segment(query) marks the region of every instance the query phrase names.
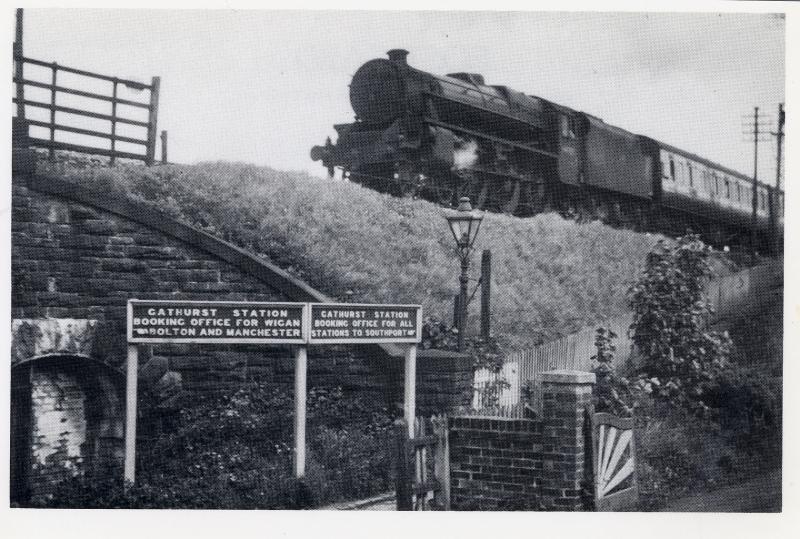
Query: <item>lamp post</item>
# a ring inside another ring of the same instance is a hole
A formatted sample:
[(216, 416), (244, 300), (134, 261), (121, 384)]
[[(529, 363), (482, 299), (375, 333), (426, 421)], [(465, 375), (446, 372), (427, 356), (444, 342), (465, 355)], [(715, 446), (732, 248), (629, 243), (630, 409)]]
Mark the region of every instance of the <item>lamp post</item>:
[(458, 335), (457, 345), (459, 352), (463, 350), (466, 329), (469, 257), (483, 218), (483, 213), (473, 210), (468, 197), (462, 197), (456, 210), (447, 213), (445, 217), (455, 240), (461, 263), (459, 306), (457, 319)]

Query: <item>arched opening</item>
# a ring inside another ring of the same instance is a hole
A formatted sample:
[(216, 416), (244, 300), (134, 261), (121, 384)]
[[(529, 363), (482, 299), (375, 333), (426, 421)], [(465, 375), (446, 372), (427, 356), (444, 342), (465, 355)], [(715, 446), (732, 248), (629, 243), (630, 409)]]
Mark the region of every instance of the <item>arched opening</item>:
[(36, 497), (47, 497), (59, 481), (76, 476), (92, 476), (120, 466), (123, 458), (124, 406), (124, 375), (117, 369), (97, 360), (85, 356), (54, 354), (29, 359), (13, 365), (11, 371), (11, 502), (24, 504)]

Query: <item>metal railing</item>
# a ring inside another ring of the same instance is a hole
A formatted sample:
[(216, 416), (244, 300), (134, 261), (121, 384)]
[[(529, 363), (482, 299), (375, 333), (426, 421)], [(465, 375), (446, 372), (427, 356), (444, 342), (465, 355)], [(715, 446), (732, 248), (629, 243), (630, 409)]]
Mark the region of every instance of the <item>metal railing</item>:
[[(150, 84), (101, 74), (25, 57), (18, 52), (19, 48), (15, 45), (13, 82), (17, 85), (15, 96), (12, 100), (16, 105), (16, 117), (26, 123), (25, 129), (27, 136), (25, 142), (27, 146), (48, 148), (51, 158), (56, 150), (67, 150), (110, 157), (112, 165), (117, 158), (141, 160), (150, 165), (154, 164), (157, 135), (157, 123), (160, 77), (153, 77)], [(99, 93), (68, 86), (58, 80), (61, 73), (68, 73), (79, 77), (111, 83), (109, 93)], [(110, 114), (59, 104), (59, 95), (68, 95), (90, 99), (92, 103), (110, 103)], [(107, 121), (110, 129), (105, 131), (64, 123), (64, 119), (57, 117), (58, 113), (71, 115), (85, 123), (86, 119)], [(111, 142), (106, 147), (82, 144), (56, 139), (59, 133), (83, 135)], [(136, 91), (149, 91), (149, 103), (118, 97), (121, 86)], [(25, 77), (25, 66), (34, 66), (51, 69), (48, 82)], [(122, 125), (133, 126), (146, 129), (146, 136), (142, 138), (120, 134), (117, 129)], [(119, 106), (147, 110), (147, 120), (137, 119), (120, 113)], [(25, 95), (28, 88), (49, 90), (49, 100), (36, 100)], [(27, 109), (49, 110), (48, 120), (32, 119), (25, 113)], [(50, 133), (48, 138), (29, 135), (30, 127), (44, 128)], [(141, 152), (120, 150), (117, 143), (125, 143), (143, 148)]]

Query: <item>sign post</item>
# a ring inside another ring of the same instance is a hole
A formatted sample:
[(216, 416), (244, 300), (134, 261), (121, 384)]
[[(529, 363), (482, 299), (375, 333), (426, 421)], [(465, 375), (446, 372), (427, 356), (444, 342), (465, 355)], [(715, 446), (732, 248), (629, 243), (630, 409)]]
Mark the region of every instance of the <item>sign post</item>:
[(421, 324), (422, 310), (420, 305), (345, 304), (311, 303), (310, 311), (309, 344), (378, 343), (398, 343), (407, 344), (404, 363), (404, 417), (407, 423), (410, 437), (414, 435), (416, 380), (416, 365), (417, 345), (421, 340)]
[(295, 344), (295, 411), (294, 424), (295, 474), (298, 479), (304, 477), (306, 456), (307, 344), (362, 344), (407, 343), (405, 358), (404, 414), (412, 437), (415, 414), (416, 362), (417, 345), (421, 339), (421, 306), (414, 305), (237, 302), (134, 300), (128, 300), (127, 338), (128, 343), (126, 405), (125, 454), (124, 474), (126, 482), (135, 483), (136, 410), (138, 370), (138, 345), (164, 343), (222, 344)]
[(136, 439), (137, 405), (138, 367), (138, 346), (134, 344), (128, 344), (127, 349), (126, 380), (126, 412), (125, 435), (124, 478), (125, 482), (132, 484), (135, 482), (135, 449)]
[(132, 300), (128, 301), (127, 333), (128, 343), (124, 477), (126, 481), (133, 483), (135, 478), (136, 407), (138, 370), (138, 345), (163, 343), (228, 344), (298, 344), (295, 355), (296, 365), (295, 389), (296, 393), (295, 420), (295, 470), (298, 478), (304, 475), (305, 459), (306, 376), (307, 364), (306, 345), (307, 337), (307, 303), (294, 303)]
[(306, 443), (306, 410), (307, 388), (307, 350), (305, 346), (298, 346), (295, 351), (295, 419), (294, 423), (295, 443), (295, 477), (300, 478), (305, 476)]
[(404, 376), (404, 417), (407, 424), (409, 437), (414, 438), (414, 422), (416, 414), (415, 408), (416, 382), (416, 362), (417, 348), (416, 343), (408, 346), (405, 353)]

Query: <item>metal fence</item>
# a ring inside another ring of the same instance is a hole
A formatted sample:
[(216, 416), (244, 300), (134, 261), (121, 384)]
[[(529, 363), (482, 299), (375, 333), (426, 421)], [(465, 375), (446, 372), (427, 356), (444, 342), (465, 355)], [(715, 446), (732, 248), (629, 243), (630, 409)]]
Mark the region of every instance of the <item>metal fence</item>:
[[(141, 160), (149, 165), (153, 164), (155, 156), (160, 78), (154, 76), (150, 84), (96, 73), (30, 58), (18, 54), (15, 45), (13, 82), (16, 86), (15, 96), (12, 100), (16, 107), (16, 123), (25, 122), (25, 145), (49, 149), (51, 158), (56, 150), (68, 150), (110, 157), (112, 165), (117, 158)], [(132, 94), (147, 92), (149, 98), (146, 102), (134, 99)], [(75, 139), (85, 141), (79, 144)]]
[[(528, 412), (541, 413), (541, 373), (557, 369), (589, 371), (593, 368), (592, 356), (596, 354), (595, 341), (596, 329), (602, 326), (616, 333), (615, 367), (624, 368), (636, 362), (635, 349), (628, 333), (633, 318), (630, 313), (585, 327), (577, 332), (532, 348), (513, 353), (505, 358), (502, 368), (497, 373), (484, 368), (475, 371), (473, 384), (474, 392), (471, 414), (484, 416), (521, 417)], [(781, 285), (782, 271), (779, 261), (751, 268), (711, 281), (706, 288), (707, 295), (715, 312), (712, 323), (726, 318), (746, 305), (750, 309), (757, 309), (762, 302), (769, 300), (769, 295), (764, 292)]]

